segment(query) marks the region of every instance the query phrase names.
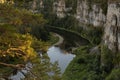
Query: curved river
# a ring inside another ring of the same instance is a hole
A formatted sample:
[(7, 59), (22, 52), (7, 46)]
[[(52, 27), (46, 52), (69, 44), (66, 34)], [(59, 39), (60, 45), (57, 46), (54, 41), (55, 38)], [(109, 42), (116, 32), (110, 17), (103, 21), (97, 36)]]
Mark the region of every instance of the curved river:
[(53, 63), (57, 61), (58, 63), (58, 67), (60, 67), (61, 71), (61, 73), (64, 73), (65, 70), (68, 65), (71, 61), (72, 60), (74, 60), (72, 59), (76, 56), (72, 54), (64, 51), (62, 50), (58, 47), (53, 46), (49, 48), (47, 52), (48, 55), (50, 59), (50, 62)]

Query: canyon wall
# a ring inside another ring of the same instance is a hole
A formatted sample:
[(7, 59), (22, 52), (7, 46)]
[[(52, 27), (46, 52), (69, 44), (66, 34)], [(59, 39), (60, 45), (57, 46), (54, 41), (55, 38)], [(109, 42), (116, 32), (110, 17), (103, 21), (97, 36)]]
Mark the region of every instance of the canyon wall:
[(65, 1), (64, 0), (61, 0), (53, 2), (53, 10), (56, 15), (60, 18), (61, 18), (65, 17), (65, 8), (66, 10), (65, 5)]
[(83, 1), (79, 0), (77, 6), (76, 18), (78, 19), (80, 23), (88, 24), (92, 24), (94, 26), (103, 26), (104, 25), (106, 20), (106, 16), (103, 14), (103, 10), (101, 8), (99, 4), (88, 5), (90, 4), (86, 1)]
[[(113, 0), (115, 1), (110, 0), (105, 4), (104, 2), (104, 5), (99, 3), (100, 2), (96, 2), (88, 0), (77, 0), (77, 4), (76, 2), (77, 7), (76, 8), (70, 7), (72, 6), (66, 7), (66, 0), (53, 0), (52, 5), (53, 8), (51, 12), (55, 13), (56, 14), (58, 18), (63, 18), (67, 15), (70, 15), (75, 17), (79, 22), (83, 24), (92, 25), (96, 27), (103, 27), (104, 29), (104, 33), (103, 40), (104, 44), (108, 45), (109, 49), (113, 50), (114, 52), (119, 51), (120, 51), (120, 1), (118, 0)], [(45, 7), (45, 5), (43, 5), (43, 1), (41, 0), (34, 0), (33, 7), (36, 11), (38, 7), (38, 5), (36, 6), (37, 3), (41, 9)], [(69, 13), (72, 9), (76, 9), (74, 14)], [(101, 0), (97, 0), (99, 1), (101, 1)], [(94, 0), (96, 1), (98, 1), (96, 0)], [(104, 0), (106, 1), (108, 0)]]
[(107, 44), (109, 48), (115, 52), (119, 50), (120, 52), (120, 2), (118, 3), (108, 3), (109, 5), (108, 4), (107, 16), (106, 14), (107, 19), (105, 24), (104, 27), (105, 27), (104, 34), (105, 32), (104, 36), (103, 41), (104, 39), (106, 46)]

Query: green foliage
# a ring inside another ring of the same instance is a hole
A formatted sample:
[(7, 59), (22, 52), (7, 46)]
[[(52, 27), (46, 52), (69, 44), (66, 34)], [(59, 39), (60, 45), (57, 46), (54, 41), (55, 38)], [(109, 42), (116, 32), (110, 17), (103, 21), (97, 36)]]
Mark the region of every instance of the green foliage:
[(91, 6), (94, 4), (99, 4), (103, 11), (103, 15), (104, 13), (106, 16), (107, 12), (108, 2), (108, 0), (87, 0), (90, 10), (91, 10)]
[(0, 4), (0, 23), (3, 24), (7, 24), (5, 23), (13, 25), (19, 29), (19, 32), (23, 34), (30, 33), (39, 39), (46, 40), (50, 39), (49, 38), (49, 33), (45, 30), (44, 25), (46, 22), (46, 20), (44, 19), (42, 14), (33, 14), (32, 12), (28, 11), (25, 9), (19, 9), (15, 8), (11, 5), (7, 4)]
[(33, 42), (31, 46), (36, 50), (34, 51), (40, 52), (38, 51), (46, 52), (47, 50), (50, 45), (48, 42), (42, 41), (35, 38), (34, 38)]
[(119, 67), (120, 62), (120, 58), (119, 53), (115, 54), (111, 53), (113, 52), (109, 50), (107, 46), (103, 45), (101, 45), (100, 48), (100, 54), (96, 53), (89, 53), (90, 50), (92, 46), (84, 46), (80, 47), (73, 52), (77, 55), (76, 56), (71, 63), (70, 63), (65, 72), (63, 75), (63, 79), (61, 80), (85, 80), (83, 79), (88, 80), (118, 80), (120, 79), (119, 75), (120, 77), (120, 71)]
[(13, 0), (14, 2), (15, 7), (19, 8), (23, 8), (30, 9), (30, 5), (28, 5), (29, 3), (33, 1), (34, 0)]
[(100, 73), (100, 55), (96, 54), (95, 55), (89, 54), (88, 49), (89, 51), (89, 47), (87, 45), (86, 47), (82, 47), (78, 48), (75, 52), (75, 54), (77, 54), (75, 58), (73, 60), (69, 65), (64, 74), (63, 75), (63, 80), (99, 80), (101, 78)]
[(26, 27), (31, 26), (39, 25), (43, 26), (44, 25), (46, 21), (41, 14), (33, 14), (32, 12), (28, 11), (25, 9), (20, 9), (14, 8), (14, 6), (13, 5), (5, 4), (0, 4), (0, 19), (3, 19), (1, 20), (3, 24), (4, 23), (8, 23), (14, 25), (18, 25), (16, 26), (20, 25), (21, 27), (21, 25)]
[[(45, 42), (41, 41), (38, 41), (35, 37), (34, 39), (31, 35), (27, 34), (22, 34), (24, 35), (17, 33), (17, 31), (16, 27), (13, 26), (8, 24), (2, 24), (4, 25), (0, 25), (0, 46), (1, 44), (0, 49), (0, 61), (9, 63), (14, 63), (18, 62), (17, 63), (25, 61), (29, 60), (33, 58), (35, 58), (36, 54), (37, 53), (33, 50), (35, 49), (46, 52), (48, 48), (49, 44)], [(3, 59), (4, 57), (4, 61)], [(14, 62), (15, 61), (17, 62)]]
[[(35, 52), (31, 46), (32, 41), (32, 37), (28, 34), (24, 35), (19, 34), (15, 31), (13, 26), (10, 26), (0, 25), (0, 27), (4, 33), (1, 33), (0, 38), (0, 45), (1, 43), (0, 50), (0, 58), (1, 56), (0, 61), (3, 62), (7, 62), (7, 63), (12, 60), (14, 60), (11, 58), (13, 58), (17, 59), (18, 57), (18, 61), (20, 59), (22, 61), (27, 61), (27, 60), (35, 57), (35, 53), (34, 55)], [(5, 58), (4, 60), (2, 59)]]
[(43, 2), (44, 8), (42, 12), (44, 15), (45, 19), (49, 19), (53, 17), (51, 17), (53, 14), (53, 4), (54, 0), (43, 0)]
[(49, 42), (51, 45), (57, 43), (55, 42), (59, 41), (59, 37), (57, 37), (54, 33), (50, 33), (51, 37), (50, 35), (50, 39)]
[(113, 62), (114, 66), (119, 68), (120, 66), (120, 52), (116, 53), (114, 53)]
[(107, 46), (103, 45), (101, 48), (101, 63), (102, 65), (101, 66), (104, 71), (108, 73), (111, 71), (114, 65), (113, 62), (113, 55), (111, 51), (109, 50)]
[(77, 7), (77, 0), (65, 0), (66, 8), (72, 8), (69, 12), (69, 13), (74, 14), (75, 14), (77, 10), (76, 11)]
[(37, 27), (32, 27), (31, 32), (30, 33), (36, 37), (36, 38), (40, 40), (40, 39), (45, 41), (49, 40), (49, 33), (45, 28), (40, 26), (35, 26)]
[(89, 29), (85, 30), (85, 29), (80, 32), (82, 36), (89, 40), (91, 43), (96, 45), (100, 44), (100, 43), (102, 39), (103, 33), (103, 29), (100, 27), (96, 27), (91, 26), (87, 27)]
[(109, 76), (104, 80), (119, 80), (120, 78), (120, 69), (113, 69)]
[(78, 26), (79, 22), (77, 21), (75, 17), (71, 16), (66, 16), (63, 18), (55, 18), (55, 20), (53, 20), (54, 22), (49, 23), (53, 26), (60, 27), (71, 30), (78, 30)]
[[(43, 39), (45, 40), (47, 39), (49, 34), (48, 33), (44, 28), (44, 23), (45, 25), (46, 21), (43, 17), (43, 15), (39, 14), (33, 14), (33, 13), (28, 11), (25, 9), (19, 9), (14, 7), (13, 5), (5, 3), (6, 4), (0, 4), (0, 62), (2, 62), (8, 64), (24, 64), (28, 61), (31, 61), (36, 58), (37, 55), (35, 50), (46, 52), (48, 48), (49, 44), (48, 42), (42, 41)], [(0, 66), (0, 75), (2, 72), (4, 76), (4, 72), (5, 73), (11, 74), (13, 70), (13, 69), (5, 67), (1, 65)], [(36, 34), (36, 32), (33, 33), (33, 31), (37, 30), (38, 29), (40, 37), (38, 37), (35, 35), (33, 34)], [(5, 69), (6, 70), (1, 70), (1, 69)], [(37, 37), (38, 39), (35, 38)], [(31, 33), (32, 35), (30, 35)], [(1, 78), (1, 74), (0, 76)]]

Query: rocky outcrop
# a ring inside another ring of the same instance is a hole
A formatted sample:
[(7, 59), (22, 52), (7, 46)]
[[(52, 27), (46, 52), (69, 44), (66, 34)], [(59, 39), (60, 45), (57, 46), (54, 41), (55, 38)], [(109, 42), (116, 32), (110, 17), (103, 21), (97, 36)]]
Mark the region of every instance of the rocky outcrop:
[(103, 31), (105, 31), (104, 38), (105, 44), (108, 45), (109, 49), (113, 50), (114, 52), (118, 52), (118, 49), (120, 52), (120, 3), (109, 3), (108, 8), (107, 14), (107, 18), (105, 26), (105, 30)]
[(31, 6), (30, 7), (32, 8), (30, 8), (33, 12), (37, 13), (38, 12), (42, 12), (40, 11), (44, 8), (43, 1), (44, 0), (33, 0), (33, 2), (31, 2)]
[[(75, 16), (77, 20), (81, 23), (88, 24), (92, 24), (94, 26), (103, 26), (106, 20), (106, 16), (103, 14), (103, 10), (101, 8), (99, 4), (91, 4), (89, 3), (85, 0), (77, 0), (77, 4), (74, 5), (77, 5), (76, 11), (77, 12), (73, 14), (69, 13), (73, 8), (72, 9), (72, 5), (68, 7), (65, 6), (68, 4), (64, 3), (67, 1), (63, 0), (55, 0), (54, 2), (53, 0), (52, 6), (53, 4), (53, 9), (52, 13), (53, 11), (57, 16), (58, 18), (62, 18), (66, 16), (66, 15), (70, 15)], [(38, 11), (40, 11), (40, 9), (44, 8), (45, 5), (43, 5), (43, 0), (34, 0), (33, 2), (32, 9), (37, 12)]]
[(89, 3), (85, 0), (78, 0), (77, 4), (75, 5), (77, 5), (76, 12), (74, 15), (69, 13), (68, 12), (73, 8), (71, 7), (66, 7), (66, 5), (65, 0), (61, 0), (54, 2), (53, 7), (54, 11), (59, 18), (62, 18), (66, 15), (70, 15), (75, 16), (77, 20), (81, 23), (87, 24), (91, 24), (95, 26), (103, 26), (104, 25), (106, 21), (106, 17), (103, 13), (103, 11), (100, 6), (99, 4), (89, 5)]
[(56, 12), (57, 17), (61, 18), (65, 17), (65, 1), (64, 0), (60, 0), (53, 3), (53, 10), (55, 14)]
[(76, 17), (79, 21), (81, 23), (88, 24), (92, 24), (94, 26), (103, 26), (106, 20), (106, 16), (103, 14), (103, 10), (101, 8), (99, 4), (94, 4), (92, 5), (85, 0), (86, 1), (83, 1), (79, 0), (77, 6), (77, 10)]

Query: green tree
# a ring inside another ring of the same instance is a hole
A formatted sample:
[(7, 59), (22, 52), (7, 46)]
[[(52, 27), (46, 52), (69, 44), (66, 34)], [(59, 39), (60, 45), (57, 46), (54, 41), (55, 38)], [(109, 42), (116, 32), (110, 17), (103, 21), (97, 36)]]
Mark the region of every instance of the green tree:
[(108, 73), (111, 71), (114, 66), (112, 65), (114, 65), (113, 62), (113, 55), (111, 51), (109, 50), (107, 46), (103, 45), (101, 48), (101, 66), (104, 71)]
[(107, 76), (105, 80), (119, 80), (120, 78), (120, 69), (113, 69), (109, 76)]

